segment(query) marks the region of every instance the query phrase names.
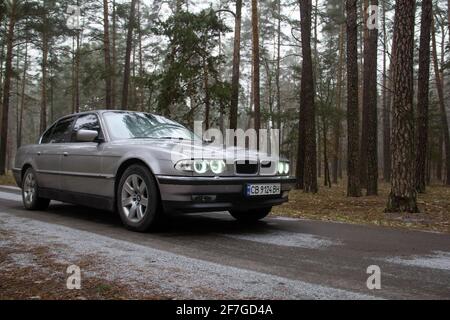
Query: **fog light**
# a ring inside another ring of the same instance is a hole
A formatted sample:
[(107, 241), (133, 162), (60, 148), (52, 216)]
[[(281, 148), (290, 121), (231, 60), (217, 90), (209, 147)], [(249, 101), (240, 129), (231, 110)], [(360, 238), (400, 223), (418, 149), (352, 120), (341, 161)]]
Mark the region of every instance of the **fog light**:
[(197, 203), (212, 203), (216, 201), (217, 197), (216, 195), (193, 195), (191, 200)]

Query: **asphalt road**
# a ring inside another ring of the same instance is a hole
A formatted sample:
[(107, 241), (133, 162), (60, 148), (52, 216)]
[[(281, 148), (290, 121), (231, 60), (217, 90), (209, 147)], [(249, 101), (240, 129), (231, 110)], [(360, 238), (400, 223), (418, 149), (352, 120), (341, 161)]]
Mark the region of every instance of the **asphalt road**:
[[(212, 298), (237, 299), (450, 299), (450, 235), (434, 233), (391, 229), (387, 228), (280, 218), (273, 217), (253, 226), (242, 226), (225, 213), (197, 214), (173, 217), (168, 226), (158, 233), (150, 234), (132, 233), (122, 228), (120, 220), (116, 215), (101, 211), (53, 202), (48, 212), (31, 212), (23, 210), (18, 189), (0, 187), (0, 229), (14, 233), (22, 243), (37, 243), (51, 247), (60, 259), (68, 263), (77, 257), (85, 255), (94, 256), (99, 262), (96, 272), (113, 280), (126, 282), (138, 290), (156, 290), (177, 298), (198, 299)], [(379, 266), (381, 273), (381, 289), (370, 290), (367, 286), (367, 268), (373, 265)], [(0, 249), (9, 245), (0, 239)]]

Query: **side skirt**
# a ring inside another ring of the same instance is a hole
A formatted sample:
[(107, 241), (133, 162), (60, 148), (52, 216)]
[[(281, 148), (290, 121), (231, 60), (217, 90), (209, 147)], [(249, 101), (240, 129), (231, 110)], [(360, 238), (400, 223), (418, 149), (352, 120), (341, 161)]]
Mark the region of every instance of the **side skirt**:
[(81, 193), (71, 192), (45, 188), (39, 188), (39, 196), (43, 198), (47, 198), (53, 200), (72, 204), (85, 206), (97, 209), (111, 211), (115, 211), (115, 202), (114, 198), (112, 198), (94, 195)]

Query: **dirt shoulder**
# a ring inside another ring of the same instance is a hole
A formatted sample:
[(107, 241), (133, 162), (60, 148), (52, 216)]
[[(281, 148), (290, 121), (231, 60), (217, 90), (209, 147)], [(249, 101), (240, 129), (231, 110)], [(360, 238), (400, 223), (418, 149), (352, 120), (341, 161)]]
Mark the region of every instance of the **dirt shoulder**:
[(0, 230), (0, 241), (8, 241), (12, 246), (3, 246), (0, 251), (0, 300), (127, 300), (131, 299), (158, 300), (171, 298), (157, 294), (143, 294), (126, 285), (95, 276), (92, 276), (90, 271), (96, 269), (96, 258), (87, 256), (80, 259), (74, 263), (82, 269), (82, 290), (68, 290), (67, 285), (67, 280), (70, 275), (67, 271), (67, 265), (60, 262), (52, 253), (53, 247), (17, 243), (13, 233)]
[(274, 215), (281, 216), (326, 221), (332, 221), (357, 224), (365, 224), (405, 228), (409, 229), (450, 233), (450, 187), (434, 185), (428, 188), (426, 194), (420, 194), (418, 198), (418, 203), (421, 213), (419, 214), (388, 214), (384, 213), (390, 189), (388, 184), (382, 183), (380, 186), (380, 191), (378, 196), (374, 196), (357, 198), (350, 198), (346, 197), (346, 189), (343, 184), (329, 188), (321, 187), (319, 194), (314, 195), (310, 194), (306, 194), (301, 191), (292, 191), (290, 198), (290, 202), (282, 206), (274, 208)]

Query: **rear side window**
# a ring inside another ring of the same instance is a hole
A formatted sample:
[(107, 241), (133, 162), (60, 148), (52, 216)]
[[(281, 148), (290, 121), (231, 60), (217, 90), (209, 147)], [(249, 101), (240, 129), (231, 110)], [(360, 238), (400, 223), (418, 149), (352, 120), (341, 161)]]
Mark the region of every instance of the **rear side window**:
[(71, 134), (74, 118), (67, 118), (69, 119), (64, 119), (58, 122), (53, 131), (51, 136), (50, 143), (65, 143), (70, 141), (70, 132)]
[(72, 142), (76, 142), (76, 133), (80, 130), (86, 130), (97, 131), (99, 135), (100, 138), (102, 135), (101, 129), (98, 117), (96, 114), (87, 114), (79, 116), (74, 126), (72, 136)]

